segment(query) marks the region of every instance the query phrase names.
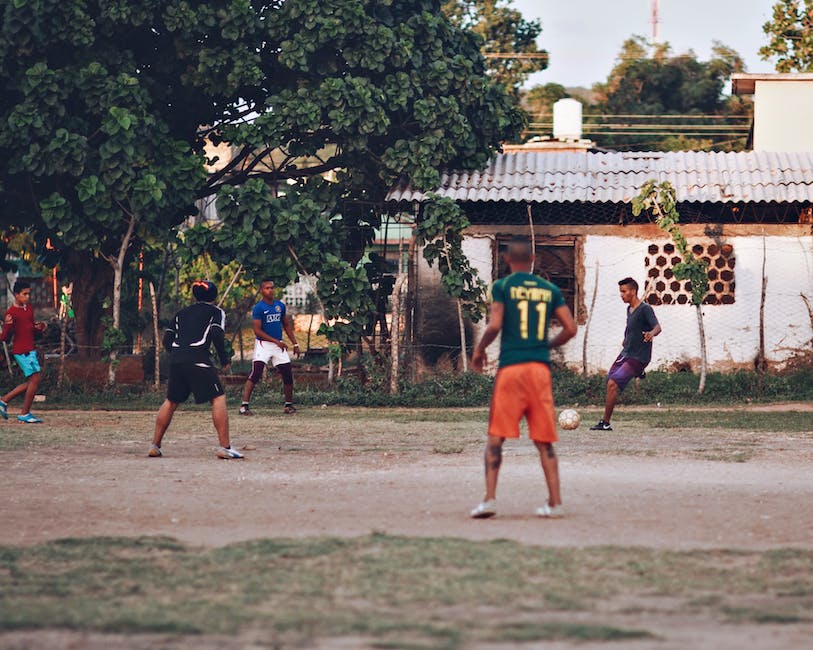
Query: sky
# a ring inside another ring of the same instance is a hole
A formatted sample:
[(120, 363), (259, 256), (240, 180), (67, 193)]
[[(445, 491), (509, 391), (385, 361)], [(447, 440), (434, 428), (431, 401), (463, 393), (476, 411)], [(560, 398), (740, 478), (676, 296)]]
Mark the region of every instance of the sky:
[[(566, 87), (577, 86), (591, 87), (594, 82), (605, 81), (615, 62), (623, 41), (635, 34), (651, 39), (650, 0), (514, 0), (513, 4), (527, 20), (540, 18), (543, 30), (537, 43), (551, 55), (548, 69), (532, 75), (525, 88), (547, 83), (558, 83)], [(714, 41), (719, 41), (738, 52), (745, 62), (747, 72), (757, 73), (774, 72), (773, 63), (760, 60), (757, 50), (768, 41), (761, 27), (771, 17), (774, 0), (659, 0), (659, 21), (660, 41), (670, 43), (674, 54), (686, 53), (691, 48), (702, 62), (709, 59)]]

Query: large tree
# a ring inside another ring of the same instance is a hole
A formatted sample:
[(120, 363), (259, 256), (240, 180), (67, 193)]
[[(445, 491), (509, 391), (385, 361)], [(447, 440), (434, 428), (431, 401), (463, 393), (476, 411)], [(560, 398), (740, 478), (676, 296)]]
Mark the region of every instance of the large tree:
[(531, 117), (532, 121), (539, 121), (552, 119), (553, 106), (558, 100), (570, 97), (568, 90), (562, 85), (555, 83), (548, 83), (533, 87), (523, 95), (523, 102)]
[[(656, 116), (661, 119), (642, 122), (641, 126), (660, 125), (660, 133), (637, 136), (617, 133), (593, 136), (600, 146), (619, 148), (679, 149), (735, 148), (744, 144), (745, 137), (725, 132), (726, 122), (710, 116), (744, 116), (750, 105), (737, 97), (728, 97), (723, 94), (724, 85), (733, 72), (744, 71), (743, 61), (736, 52), (718, 42), (714, 44), (709, 61), (699, 61), (693, 52), (674, 56), (668, 43), (649, 46), (642, 37), (633, 37), (624, 42), (616, 64), (605, 82), (594, 85), (596, 104), (590, 111), (594, 113), (617, 116), (642, 115)], [(705, 130), (714, 135), (681, 137), (681, 132), (701, 132)], [(600, 118), (595, 123), (604, 123)]]
[(518, 10), (512, 6), (512, 0), (444, 0), (443, 11), (455, 25), (470, 29), (483, 39), (483, 51), (488, 58), (488, 70), (493, 79), (503, 85), (514, 98), (518, 98), (521, 87), (531, 74), (546, 69), (548, 65), (548, 53), (537, 45), (537, 40), (542, 31), (541, 22), (537, 20), (526, 20)]
[(759, 49), (759, 54), (765, 60), (776, 59), (776, 70), (781, 73), (794, 72), (813, 72), (813, 0), (780, 0), (774, 4), (772, 19), (763, 25), (763, 31), (769, 38), (769, 43)]
[[(297, 268), (324, 275), (324, 300), (333, 286), (340, 297), (367, 279), (356, 264), (380, 219), (380, 200), (391, 184), (403, 178), (420, 187), (435, 187), (441, 167), (481, 168), (503, 140), (517, 135), (523, 119), (502, 87), (488, 78), (478, 36), (449, 22), (433, 0), (278, 0), (274, 2), (158, 0), (0, 0), (4, 23), (0, 35), (0, 119), (11, 127), (0, 132), (0, 199), (4, 229), (29, 228), (43, 245), (47, 239), (63, 253), (59, 263), (77, 276), (85, 271), (87, 284), (78, 281), (77, 296), (103, 294), (93, 282), (109, 284), (113, 269), (123, 269), (131, 259), (134, 241), (160, 241), (169, 237), (192, 211), (192, 199), (218, 194), (223, 221), (214, 241), (200, 230), (186, 237), (192, 250), (241, 261), (254, 272), (271, 270), (279, 280), (290, 279)], [(204, 177), (202, 152), (206, 140), (231, 143), (233, 155), (220, 172)], [(82, 343), (89, 343), (96, 316), (76, 304)], [(336, 306), (332, 315), (346, 315), (346, 307)], [(355, 297), (349, 305), (364, 307)]]

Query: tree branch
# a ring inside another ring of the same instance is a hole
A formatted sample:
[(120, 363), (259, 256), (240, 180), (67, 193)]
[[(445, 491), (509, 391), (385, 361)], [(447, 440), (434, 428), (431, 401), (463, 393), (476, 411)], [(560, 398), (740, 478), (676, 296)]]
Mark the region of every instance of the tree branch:
[(332, 170), (342, 166), (342, 159), (339, 157), (332, 157), (323, 164), (301, 169), (295, 169), (285, 172), (277, 170), (266, 172), (259, 172), (251, 170), (252, 173), (242, 170), (224, 179), (222, 183), (214, 184), (210, 183), (197, 194), (197, 198), (202, 198), (216, 194), (223, 184), (240, 184), (244, 183), (251, 178), (260, 178), (265, 180), (274, 181), (304, 178), (318, 175)]

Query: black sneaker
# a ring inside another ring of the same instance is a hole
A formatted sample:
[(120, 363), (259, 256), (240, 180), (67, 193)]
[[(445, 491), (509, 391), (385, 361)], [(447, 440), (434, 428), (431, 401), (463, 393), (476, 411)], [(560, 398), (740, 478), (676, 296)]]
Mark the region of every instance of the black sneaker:
[(590, 430), (601, 431), (612, 431), (612, 428), (609, 422), (605, 422), (602, 418), (598, 423), (590, 428)]
[(251, 412), (248, 405), (241, 405), (238, 411), (239, 415), (248, 416), (253, 416), (253, 412)]

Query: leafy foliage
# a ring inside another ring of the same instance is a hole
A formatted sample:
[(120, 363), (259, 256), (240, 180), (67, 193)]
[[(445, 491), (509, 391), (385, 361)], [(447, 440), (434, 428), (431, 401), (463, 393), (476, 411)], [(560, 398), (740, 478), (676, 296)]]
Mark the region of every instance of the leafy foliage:
[(536, 41), (542, 31), (540, 20), (526, 21), (519, 11), (512, 7), (512, 0), (447, 0), (443, 4), (443, 11), (454, 24), (470, 29), (483, 39), (483, 52), (490, 53), (540, 54), (544, 56), (526, 59), (514, 58), (488, 58), (488, 73), (513, 96), (517, 97), (520, 89), (530, 74), (546, 69), (548, 65), (547, 51), (538, 49)]
[(570, 97), (570, 95), (564, 86), (556, 83), (548, 83), (543, 85), (533, 87), (524, 95), (524, 101), (528, 108), (531, 115), (534, 120), (550, 119), (552, 117), (553, 105), (558, 100)]
[[(3, 29), (0, 33), (0, 74), (5, 92), (0, 100), (0, 119), (11, 127), (0, 132), (0, 199), (4, 232), (30, 228), (41, 248), (48, 239), (64, 254), (71, 253), (74, 273), (102, 257), (113, 262), (131, 221), (135, 225), (134, 240), (159, 244), (173, 239), (197, 198), (217, 194), (223, 227), (213, 232), (200, 228), (185, 234), (190, 256), (207, 250), (218, 263), (236, 260), (254, 273), (270, 274), (281, 283), (294, 277), (299, 266), (320, 274), (320, 295), (328, 316), (348, 320), (335, 325), (336, 340), (353, 339), (369, 312), (369, 283), (358, 263), (381, 218), (375, 207), (392, 184), (402, 178), (426, 189), (437, 186), (441, 167), (482, 168), (504, 140), (517, 136), (524, 119), (502, 87), (488, 79), (479, 36), (451, 24), (441, 13), (439, 1), (288, 0), (284, 2), (152, 0), (102, 2), (98, 0), (2, 0)], [(203, 152), (205, 143), (230, 143), (232, 156), (207, 177)], [(77, 301), (77, 321), (92, 320)]]
[(417, 227), (415, 235), (418, 245), (423, 246), (424, 257), (430, 265), (437, 261), (441, 277), (441, 284), (449, 295), (460, 300), (465, 315), (474, 322), (478, 322), (486, 310), (486, 287), (462, 250), (462, 231), (470, 224), (459, 205), (450, 198), (432, 194), (423, 205), (423, 213)]
[(699, 306), (708, 292), (709, 285), (707, 263), (693, 254), (680, 228), (675, 189), (669, 182), (658, 183), (654, 180), (650, 180), (645, 183), (640, 192), (633, 200), (632, 211), (636, 217), (646, 210), (651, 210), (655, 216), (656, 224), (670, 236), (683, 260), (673, 266), (672, 270), (676, 279), (691, 281), (692, 305)]
[[(668, 43), (651, 45), (641, 37), (631, 37), (624, 42), (615, 65), (605, 82), (593, 85), (593, 99), (588, 102), (589, 113), (597, 117), (585, 119), (585, 126), (604, 124), (608, 121), (601, 116), (636, 115), (653, 117), (638, 121), (637, 125), (671, 124), (658, 135), (636, 135), (632, 133), (607, 133), (594, 136), (599, 146), (620, 149), (628, 148), (649, 150), (730, 149), (745, 146), (744, 137), (733, 137), (728, 133), (712, 136), (680, 135), (680, 131), (694, 132), (727, 123), (719, 117), (727, 116), (736, 117), (750, 114), (752, 103), (738, 96), (728, 97), (723, 95), (724, 85), (733, 72), (744, 71), (742, 59), (736, 52), (720, 43), (715, 43), (709, 61), (700, 61), (693, 52), (677, 55), (673, 54)], [(548, 118), (554, 101), (574, 94), (555, 83), (530, 89), (525, 99), (536, 119)]]
[(763, 24), (763, 32), (769, 37), (769, 43), (760, 48), (759, 53), (763, 60), (776, 59), (776, 70), (781, 73), (794, 72), (813, 72), (813, 0), (779, 0), (773, 5), (772, 20)]

